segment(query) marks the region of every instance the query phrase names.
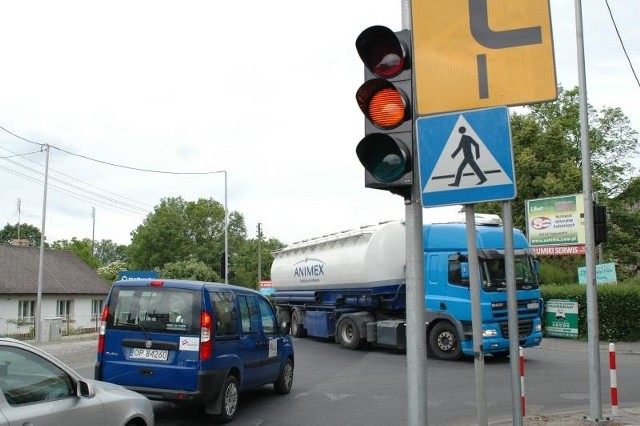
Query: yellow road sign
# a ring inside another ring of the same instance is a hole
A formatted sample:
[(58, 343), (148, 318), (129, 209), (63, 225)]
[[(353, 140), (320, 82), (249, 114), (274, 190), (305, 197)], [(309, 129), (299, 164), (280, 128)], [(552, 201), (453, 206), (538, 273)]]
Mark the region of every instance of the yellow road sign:
[(412, 22), (416, 103), (417, 115), (423, 115), (496, 106), (520, 105), (557, 99), (557, 88), (553, 50), (549, 0), (412, 0)]

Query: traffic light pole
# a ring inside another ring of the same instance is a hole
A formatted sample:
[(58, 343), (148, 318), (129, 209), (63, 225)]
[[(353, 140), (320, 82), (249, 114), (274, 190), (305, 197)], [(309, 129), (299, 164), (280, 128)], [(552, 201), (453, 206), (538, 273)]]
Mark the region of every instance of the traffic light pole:
[[(406, 252), (406, 293), (407, 389), (407, 425), (427, 425), (427, 364), (426, 341), (425, 299), (423, 240), (423, 224), (420, 183), (416, 172), (419, 168), (419, 162), (416, 154), (412, 156), (414, 176), (410, 197), (405, 200)], [(402, 0), (402, 30), (411, 30), (410, 0)], [(414, 132), (412, 153), (418, 152)], [(416, 104), (412, 98), (412, 106)]]
[(407, 384), (408, 411), (407, 424), (412, 425), (427, 425), (427, 399), (426, 384), (427, 380), (426, 353), (425, 295), (423, 252), (423, 233), (421, 197), (419, 183), (414, 179), (411, 197), (405, 201), (406, 251), (406, 294)]
[(589, 416), (592, 421), (602, 421), (602, 406), (600, 372), (598, 298), (597, 292), (595, 250), (594, 217), (591, 177), (591, 165), (589, 135), (588, 112), (582, 19), (582, 9), (581, 0), (575, 0), (576, 24), (579, 84), (580, 118), (580, 125), (582, 164), (582, 178), (585, 219), (585, 245), (587, 314), (589, 362), (589, 379), (590, 389)]

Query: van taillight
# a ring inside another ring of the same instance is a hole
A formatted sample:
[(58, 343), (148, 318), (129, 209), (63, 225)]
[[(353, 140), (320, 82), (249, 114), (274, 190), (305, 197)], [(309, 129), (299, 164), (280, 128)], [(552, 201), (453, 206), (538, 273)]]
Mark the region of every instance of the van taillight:
[(212, 333), (212, 326), (211, 315), (205, 311), (201, 311), (201, 325), (200, 348), (200, 352), (199, 356), (200, 360), (206, 360), (211, 357), (212, 351), (213, 343), (211, 339)]
[(162, 280), (151, 280), (149, 284), (152, 286), (159, 287), (164, 285), (164, 281)]
[(104, 350), (104, 344), (106, 327), (109, 310), (108, 305), (103, 308), (101, 319), (101, 322), (99, 331), (98, 348), (98, 353), (102, 354)]

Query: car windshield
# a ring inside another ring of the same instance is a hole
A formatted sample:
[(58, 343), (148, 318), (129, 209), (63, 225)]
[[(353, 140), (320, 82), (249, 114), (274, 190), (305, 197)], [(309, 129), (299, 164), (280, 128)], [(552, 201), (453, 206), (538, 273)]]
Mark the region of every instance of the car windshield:
[(142, 288), (115, 288), (111, 298), (107, 327), (127, 329), (136, 328), (146, 333), (157, 331), (181, 333), (188, 332), (196, 332), (200, 325), (200, 292), (189, 290), (158, 287), (144, 287)]

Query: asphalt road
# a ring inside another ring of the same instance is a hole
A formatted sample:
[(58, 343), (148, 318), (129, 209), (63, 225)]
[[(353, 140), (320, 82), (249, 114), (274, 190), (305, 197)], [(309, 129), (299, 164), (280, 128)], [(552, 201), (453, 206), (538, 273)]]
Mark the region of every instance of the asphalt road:
[[(270, 385), (243, 395), (234, 425), (286, 426), (304, 424), (310, 426), (331, 424), (354, 425), (398, 425), (407, 423), (407, 380), (405, 355), (386, 350), (354, 351), (341, 349), (337, 344), (311, 339), (295, 339), (296, 361), (293, 390), (289, 395), (281, 396), (274, 394)], [(525, 368), (526, 416), (588, 410), (590, 396), (588, 351), (586, 343), (563, 339), (545, 339), (542, 347), (525, 350)], [(427, 392), (429, 425), (469, 425), (477, 423), (474, 361), (470, 357), (454, 362), (427, 359)], [(485, 392), (490, 423), (508, 424), (512, 414), (511, 371), (509, 360), (485, 357)], [(640, 344), (621, 345), (617, 355), (617, 372), (620, 406), (640, 407)], [(93, 377), (96, 342), (92, 340), (43, 344), (44, 348), (87, 377)], [(202, 410), (196, 407), (173, 407), (168, 404), (155, 402), (157, 424), (161, 426), (185, 426), (209, 423)], [(601, 393), (603, 412), (610, 412), (610, 390), (607, 346), (603, 343), (601, 354)]]

